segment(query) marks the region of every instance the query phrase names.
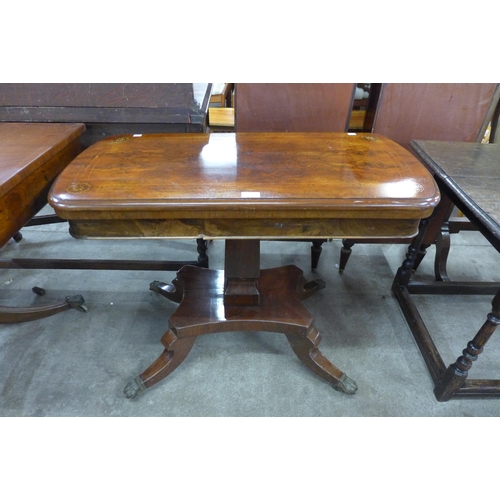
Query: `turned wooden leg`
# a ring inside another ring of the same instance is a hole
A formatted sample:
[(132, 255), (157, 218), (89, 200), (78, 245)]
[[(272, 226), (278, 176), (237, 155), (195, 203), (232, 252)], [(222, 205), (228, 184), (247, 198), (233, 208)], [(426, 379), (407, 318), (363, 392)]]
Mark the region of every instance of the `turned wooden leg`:
[(195, 336), (183, 338), (179, 338), (169, 329), (164, 335), (161, 340), (165, 349), (158, 359), (149, 366), (146, 370), (133, 380), (127, 384), (124, 390), (125, 396), (130, 399), (134, 399), (148, 388), (160, 381), (172, 372), (184, 361), (191, 349), (197, 337)]
[(343, 246), (341, 249), (340, 259), (339, 264), (339, 273), (342, 273), (344, 271), (352, 251), (352, 246), (355, 244), (346, 239), (342, 239)]
[(320, 278), (314, 280), (308, 281), (304, 278), (302, 278), (299, 284), (299, 289), (298, 289), (300, 300), (304, 300), (316, 293), (318, 291), (325, 288), (326, 284), (324, 280), (318, 279)]
[(197, 242), (198, 259), (198, 264), (200, 267), (207, 268), (209, 267), (209, 261), (207, 253), (207, 243), (204, 239), (200, 238), (196, 240)]
[(422, 244), (419, 249), (413, 265), (412, 271), (415, 272), (426, 255), (427, 251), (427, 249), (430, 245), (426, 244)]
[(311, 253), (311, 267), (314, 271), (317, 268), (322, 250), (322, 246), (325, 241), (326, 243), (326, 240), (313, 240), (312, 242)]
[(397, 271), (393, 284), (397, 286), (406, 286), (408, 285), (415, 267), (415, 262), (423, 242), (426, 231), (429, 223), (429, 219), (424, 219), (420, 221), (418, 234), (412, 241), (409, 246), (405, 259), (400, 267)]
[(318, 348), (321, 338), (320, 334), (316, 328), (312, 328), (307, 336), (302, 336), (294, 334), (285, 334), (293, 350), (301, 362), (316, 374), (325, 379), (333, 385), (334, 389), (351, 395), (357, 391), (357, 384), (321, 354)]
[(448, 368), (434, 390), (435, 395), (438, 401), (442, 402), (450, 400), (458, 389), (463, 386), (474, 361), (478, 360), (478, 355), (482, 353), (484, 346), (500, 323), (500, 291), (498, 291), (492, 302), (492, 312), (488, 314), (487, 319), (472, 341), (469, 342), (459, 358), (452, 364)]

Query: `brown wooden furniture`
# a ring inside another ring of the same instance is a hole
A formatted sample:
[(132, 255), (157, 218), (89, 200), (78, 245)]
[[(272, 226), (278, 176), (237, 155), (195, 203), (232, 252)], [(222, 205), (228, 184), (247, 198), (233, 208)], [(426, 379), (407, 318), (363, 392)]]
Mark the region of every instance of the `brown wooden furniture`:
[(225, 107), (223, 108), (217, 108), (213, 107), (209, 109), (209, 125), (210, 131), (234, 131), (235, 124), (234, 113), (234, 108)]
[[(411, 139), (480, 142), (493, 115), (495, 107), (500, 97), (500, 86), (494, 83), (470, 84), (444, 83), (424, 84), (406, 84), (386, 83), (382, 85), (376, 109), (367, 112), (367, 121), (373, 120), (373, 132), (386, 136), (409, 150)], [(435, 234), (427, 233), (427, 246), (437, 241), (438, 247), (435, 263), (436, 277), (440, 279), (446, 279), (446, 261), (448, 240), (446, 238), (446, 228), (443, 232), (437, 227)], [(378, 239), (359, 241), (352, 239), (344, 239), (339, 262), (339, 272), (343, 272), (351, 254), (353, 245), (357, 243), (385, 243)], [(397, 239), (386, 243), (409, 243), (409, 241)], [(422, 252), (415, 264), (417, 266), (424, 254)]]
[(212, 83), (212, 89), (210, 99), (210, 104), (218, 104), (222, 107), (231, 107), (232, 103), (232, 95), (234, 84), (232, 83)]
[(235, 116), (237, 132), (341, 132), (346, 131), (349, 123), (349, 117), (354, 97), (355, 85), (350, 83), (337, 84), (259, 83), (236, 83), (235, 88), (235, 95), (236, 107)]
[[(48, 122), (66, 121), (78, 127), (80, 137), (75, 141), (74, 149), (80, 151), (97, 141), (112, 134), (123, 133), (139, 134), (147, 132), (206, 132), (207, 114), (211, 84), (203, 83), (127, 84), (123, 83), (87, 84), (58, 83), (54, 84), (20, 84), (0, 83), (0, 121), (6, 142), (0, 145), (0, 160), (6, 173), (12, 169), (19, 169), (20, 186), (24, 191), (24, 210), (18, 214), (5, 216), (14, 220), (14, 224), (20, 231), (19, 220), (26, 226), (66, 222), (55, 215), (35, 215), (46, 203), (46, 195), (55, 176), (64, 167), (64, 161), (54, 162), (54, 170), (47, 175), (25, 177), (34, 169), (39, 167), (37, 139), (32, 137), (23, 144), (24, 133), (19, 130), (30, 130), (41, 134), (40, 144), (47, 148), (47, 156), (56, 151), (62, 138), (45, 132), (47, 128), (52, 131), (56, 125), (44, 126)], [(102, 269), (125, 270), (177, 270), (187, 263), (208, 267), (208, 259), (205, 242), (197, 239), (198, 261), (160, 261), (132, 260), (23, 258), (0, 259), (0, 268), (19, 269)], [(9, 316), (4, 308), (0, 322), (25, 321), (40, 318), (27, 308), (15, 308)], [(18, 241), (23, 237), (20, 232), (12, 232), (12, 226), (4, 220), (2, 230), (2, 236), (8, 235)], [(26, 187), (27, 183), (36, 181), (37, 185)], [(72, 158), (66, 156), (66, 164)], [(14, 199), (12, 194), (9, 199), (14, 203)], [(28, 212), (31, 219), (24, 217)]]
[[(439, 232), (437, 234), (436, 242), (435, 275), (437, 280), (444, 281), (449, 281), (446, 265), (451, 246), (451, 234), (456, 234), (462, 231), (477, 231), (476, 226), (460, 211), (455, 208), (451, 203), (449, 209), (450, 216), (444, 220)], [(480, 142), (485, 143), (495, 143), (499, 141), (498, 132), (498, 126), (500, 110), (500, 85), (496, 92), (496, 96), (493, 100), (493, 105), (496, 100), (496, 106), (484, 139)]]
[[(378, 103), (382, 84), (378, 83), (371, 83), (367, 84), (361, 83), (357, 83), (354, 101), (350, 119), (349, 128), (349, 132), (372, 132), (373, 128), (373, 122)], [(366, 92), (369, 95), (366, 97)]]
[(349, 126), (349, 131), (354, 132), (363, 132), (363, 128), (366, 112), (366, 110), (357, 110), (353, 109), (351, 112), (351, 116)]
[(173, 284), (152, 282), (151, 289), (181, 304), (169, 320), (169, 328), (161, 340), (166, 349), (155, 362), (125, 388), (126, 397), (133, 398), (172, 372), (185, 358), (198, 335), (224, 331), (271, 331), (285, 334), (293, 350), (304, 364), (339, 390), (352, 395), (357, 385), (318, 351), (320, 336), (314, 325), (314, 318), (300, 302), (325, 285), (320, 281), (306, 282), (299, 268), (292, 266), (260, 271), (259, 239), (353, 237), (390, 237), (415, 235), (421, 218), (429, 216), (439, 199), (437, 188), (428, 171), (409, 153), (388, 139), (375, 135), (332, 133), (226, 133), (213, 134), (123, 136), (103, 140), (87, 149), (59, 176), (50, 193), (50, 203), (59, 215), (69, 220), (72, 235), (76, 237), (133, 237), (146, 236), (222, 238), (227, 240), (224, 272), (187, 266), (180, 270)]
[[(411, 270), (416, 253), (425, 235), (426, 228), (432, 224), (441, 225), (451, 205), (456, 205), (500, 253), (500, 144), (480, 144), (456, 142), (426, 141), (412, 141), (411, 145), (417, 155), (433, 174), (442, 194), (441, 202), (431, 218), (423, 222), (419, 236), (412, 242), (406, 259), (395, 277), (393, 290), (426, 363), (435, 385), (435, 394), (438, 401), (446, 401), (455, 397), (500, 396), (500, 380), (468, 379), (469, 370), (478, 358), (495, 329), (500, 323), (500, 283), (491, 282), (485, 283), (454, 281), (436, 281), (432, 282), (418, 281), (412, 274)], [(436, 346), (410, 294), (442, 294), (481, 294), (494, 295), (492, 311), (480, 329), (455, 362), (446, 367)]]
[(489, 141), (488, 142), (492, 143), (496, 143), (500, 142), (500, 133), (499, 129), (500, 119), (500, 99), (499, 99), (491, 120)]
[(107, 83), (37, 83), (19, 84), (1, 83), (0, 88), (0, 122), (48, 122), (85, 123), (87, 129), (80, 139), (84, 148), (107, 136), (126, 133), (206, 132), (207, 116), (212, 84), (174, 83), (149, 84)]
[[(0, 123), (0, 248), (16, 234), (47, 202), (48, 191), (54, 179), (81, 150), (79, 138), (86, 128), (83, 124), (38, 124), (16, 123), (12, 124)], [(11, 323), (42, 318), (70, 308), (81, 307), (84, 299), (80, 296), (73, 296), (53, 304), (36, 307), (10, 307), (0, 306), (0, 323)]]
[[(117, 83), (96, 84), (88, 83), (58, 83), (50, 84), (38, 83), (22, 84), (0, 83), (0, 122), (41, 123), (53, 122), (84, 123), (86, 127), (80, 139), (83, 149), (106, 136), (128, 133), (207, 132), (207, 116), (212, 84), (198, 83), (135, 84)], [(51, 216), (42, 216), (30, 221), (27, 225), (37, 225), (46, 223), (59, 222), (58, 218)]]
[[(235, 88), (235, 132), (344, 132), (348, 129), (356, 85), (348, 83), (322, 84), (270, 83), (236, 83)], [(311, 268), (316, 270), (322, 250), (322, 245), (326, 240), (314, 239), (305, 241), (312, 243), (311, 252)]]

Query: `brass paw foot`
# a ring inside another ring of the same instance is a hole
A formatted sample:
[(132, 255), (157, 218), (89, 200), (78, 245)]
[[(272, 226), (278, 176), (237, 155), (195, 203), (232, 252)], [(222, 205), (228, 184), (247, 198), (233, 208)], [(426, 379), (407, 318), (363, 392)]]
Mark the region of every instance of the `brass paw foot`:
[(326, 287), (326, 282), (319, 278), (314, 280), (307, 282), (303, 279), (302, 287), (300, 291), (300, 296), (302, 300), (306, 299), (314, 294), (318, 291)]
[(68, 297), (63, 300), (50, 304), (33, 307), (8, 307), (0, 306), (0, 324), (11, 323), (19, 323), (41, 319), (70, 309), (77, 309), (83, 312), (87, 312), (87, 308), (84, 304), (84, 298), (80, 295)]
[(151, 282), (149, 286), (150, 290), (156, 293), (160, 293), (161, 286), (162, 287), (166, 287), (167, 285), (163, 282), (155, 280), (156, 281)]
[(338, 384), (334, 385), (334, 389), (340, 392), (343, 392), (349, 395), (354, 395), (358, 388), (356, 382), (350, 378), (344, 373), (343, 373)]
[(125, 396), (129, 399), (133, 399), (145, 391), (146, 387), (140, 376), (138, 376), (126, 385), (124, 392)]
[(73, 296), (67, 296), (65, 300), (71, 308), (76, 309), (82, 312), (87, 312), (88, 310), (87, 306), (84, 305), (84, 298), (80, 295), (77, 295)]

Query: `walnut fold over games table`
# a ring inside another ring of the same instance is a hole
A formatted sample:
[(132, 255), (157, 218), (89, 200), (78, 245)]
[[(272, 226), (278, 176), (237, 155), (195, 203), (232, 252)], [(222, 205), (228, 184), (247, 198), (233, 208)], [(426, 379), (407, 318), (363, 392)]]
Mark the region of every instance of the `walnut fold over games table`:
[(215, 134), (117, 136), (92, 145), (68, 166), (56, 181), (48, 199), (58, 215), (69, 221), (71, 234), (77, 238), (220, 238), (226, 240), (224, 271), (183, 266), (172, 284), (153, 282), (150, 289), (180, 304), (169, 320), (169, 328), (161, 339), (165, 349), (154, 363), (125, 387), (126, 397), (133, 398), (168, 375), (185, 359), (198, 335), (217, 332), (244, 331), (267, 331), (285, 334), (294, 352), (305, 365), (342, 392), (353, 394), (357, 388), (355, 383), (321, 354), (318, 348), (320, 336), (314, 325), (314, 319), (301, 302), (325, 285), (320, 279), (307, 283), (300, 268), (292, 266), (260, 270), (260, 239), (411, 237), (417, 233), (420, 220), (430, 215), (439, 200), (439, 192), (431, 175), (408, 151), (386, 138), (372, 134), (320, 133), (221, 133)]

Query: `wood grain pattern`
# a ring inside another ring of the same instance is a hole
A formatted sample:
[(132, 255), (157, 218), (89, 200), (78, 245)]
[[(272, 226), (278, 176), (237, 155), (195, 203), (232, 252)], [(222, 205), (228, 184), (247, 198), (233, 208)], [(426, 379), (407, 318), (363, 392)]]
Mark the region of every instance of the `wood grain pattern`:
[(459, 199), (460, 204), (465, 204), (471, 218), (479, 222), (479, 226), (485, 226), (486, 236), (495, 247), (500, 252), (500, 144), (489, 144), (436, 141), (412, 141), (411, 146), (433, 174), (441, 185)]
[(171, 373), (187, 356), (197, 335), (216, 332), (259, 330), (285, 333), (295, 354), (309, 368), (346, 394), (355, 394), (357, 387), (355, 382), (323, 356), (318, 348), (320, 336), (313, 323), (313, 317), (301, 304), (302, 300), (323, 287), (323, 282), (306, 283), (300, 270), (294, 266), (260, 271), (259, 242), (263, 235), (310, 236), (318, 232), (359, 231), (360, 236), (404, 235), (433, 210), (439, 199), (439, 193), (431, 175), (410, 153), (385, 137), (369, 134), (351, 135), (344, 133), (240, 133), (236, 134), (122, 136), (104, 140), (88, 148), (60, 175), (50, 194), (50, 203), (59, 215), (70, 220), (73, 236), (120, 237), (179, 237), (195, 231), (197, 236), (210, 237), (214, 235), (227, 239), (224, 272), (185, 266), (178, 272), (175, 284), (152, 283), (151, 289), (180, 303), (162, 340), (165, 350), (154, 363), (126, 386), (124, 392), (128, 398), (133, 398)]
[(340, 132), (347, 131), (354, 95), (355, 83), (237, 83), (235, 87), (235, 124), (237, 132)]
[(494, 94), (498, 86), (498, 83), (398, 83), (388, 83), (383, 85), (373, 125), (373, 131), (390, 138), (407, 149), (411, 140), (433, 140), (473, 142), (481, 139), (480, 132), (486, 120)]
[[(240, 218), (224, 217), (221, 213), (220, 218), (180, 219), (155, 219), (123, 218), (125, 214), (121, 214), (121, 218), (105, 219), (74, 219), (69, 222), (71, 235), (76, 238), (121, 238), (125, 237), (136, 238), (163, 238), (172, 234), (179, 238), (197, 238), (224, 239), (229, 238), (288, 239), (311, 237), (321, 239), (338, 237), (389, 238), (415, 235), (418, 229), (418, 219), (386, 219), (371, 217), (362, 218), (359, 213), (343, 213), (336, 218), (324, 218), (321, 210), (317, 214), (318, 218), (294, 219), (286, 215), (270, 211), (259, 214), (254, 218)], [(87, 213), (81, 213), (78, 217), (85, 217)]]
[(84, 124), (32, 124), (10, 123), (0, 123), (0, 196), (2, 196), (30, 175), (82, 134), (85, 129)]
[[(71, 221), (75, 236), (85, 236), (94, 221), (102, 221), (102, 227), (124, 227), (122, 236), (193, 236), (193, 227), (203, 226), (203, 234), (208, 237), (263, 236), (250, 230), (251, 234), (240, 234), (235, 220), (241, 220), (243, 225), (259, 219), (258, 227), (275, 228), (264, 235), (275, 236), (280, 234), (280, 227), (286, 228), (283, 236), (298, 235), (327, 236), (314, 228), (315, 224), (325, 222), (327, 233), (343, 226), (355, 228), (356, 224), (342, 224), (343, 219), (364, 220), (360, 236), (392, 235), (401, 229), (401, 221), (407, 222), (412, 229), (405, 228), (401, 235), (414, 234), (418, 220), (429, 215), (439, 199), (439, 192), (430, 174), (413, 156), (392, 141), (380, 136), (369, 134), (350, 135), (343, 133), (240, 133), (236, 134), (186, 135), (144, 135), (140, 137), (125, 136), (107, 139), (87, 149), (59, 177), (50, 194), (49, 200), (58, 215)], [(382, 230), (383, 224), (372, 224), (373, 218), (396, 224), (392, 229)], [(110, 236), (105, 232), (88, 236)], [(338, 229), (339, 235), (345, 234), (343, 229)]]
[[(235, 131), (240, 132), (347, 132), (355, 93), (355, 84), (343, 83), (237, 83), (235, 89)], [(326, 239), (308, 239), (306, 233), (304, 240), (311, 243), (311, 269), (317, 268), (322, 250), (322, 246)]]
[(47, 202), (47, 194), (54, 179), (63, 169), (82, 150), (78, 139), (85, 129), (84, 124), (54, 124), (0, 123), (0, 248), (22, 228)]
[[(481, 142), (488, 124), (494, 115), (500, 92), (500, 84), (490, 83), (415, 83), (386, 83), (381, 85), (380, 94), (376, 102), (370, 103), (365, 124), (371, 122), (372, 132), (386, 136), (411, 151), (410, 141), (417, 139), (449, 141)], [(436, 223), (432, 233), (429, 228), (425, 236), (431, 245), (438, 240), (439, 251), (435, 255), (436, 279), (446, 279), (446, 267), (447, 245), (440, 243), (445, 241), (446, 235)], [(363, 243), (351, 238), (344, 241), (339, 264), (339, 272), (343, 272), (355, 243)], [(445, 216), (446, 221), (454, 207), (450, 206), (450, 213)], [(384, 243), (376, 240), (372, 243)]]

